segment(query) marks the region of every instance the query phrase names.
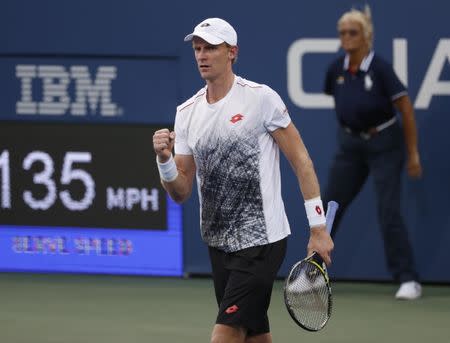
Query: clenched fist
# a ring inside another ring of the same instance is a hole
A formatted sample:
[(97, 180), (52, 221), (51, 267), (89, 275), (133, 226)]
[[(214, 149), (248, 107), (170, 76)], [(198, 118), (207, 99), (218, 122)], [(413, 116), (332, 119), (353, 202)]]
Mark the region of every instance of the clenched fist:
[(167, 129), (162, 129), (155, 132), (153, 136), (153, 144), (154, 150), (158, 158), (159, 162), (163, 163), (167, 161), (171, 155), (174, 144), (175, 138), (175, 132), (171, 132)]

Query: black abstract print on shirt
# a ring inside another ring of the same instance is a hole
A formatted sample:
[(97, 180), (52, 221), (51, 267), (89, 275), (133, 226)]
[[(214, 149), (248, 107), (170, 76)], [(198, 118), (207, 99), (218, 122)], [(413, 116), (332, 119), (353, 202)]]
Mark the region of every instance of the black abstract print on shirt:
[(251, 135), (243, 136), (234, 135), (225, 138), (215, 135), (204, 137), (198, 141), (194, 151), (199, 177), (202, 207), (201, 219), (202, 237), (208, 244), (228, 252), (242, 249), (249, 246), (264, 244), (268, 243), (263, 208), (263, 203), (260, 185), (259, 156), (260, 152), (257, 138)]

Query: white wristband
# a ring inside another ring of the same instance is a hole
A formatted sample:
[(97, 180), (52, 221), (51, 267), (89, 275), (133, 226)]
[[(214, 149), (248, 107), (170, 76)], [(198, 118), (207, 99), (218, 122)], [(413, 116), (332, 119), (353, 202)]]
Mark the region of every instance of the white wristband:
[(320, 196), (313, 198), (305, 201), (305, 207), (307, 216), (309, 223), (310, 228), (321, 225), (325, 225), (326, 221), (324, 213), (323, 204)]
[(158, 157), (156, 159), (159, 172), (160, 176), (163, 181), (168, 182), (174, 181), (177, 177), (178, 176), (178, 172), (176, 164), (173, 158), (172, 154), (171, 153), (169, 160), (163, 163), (159, 162)]

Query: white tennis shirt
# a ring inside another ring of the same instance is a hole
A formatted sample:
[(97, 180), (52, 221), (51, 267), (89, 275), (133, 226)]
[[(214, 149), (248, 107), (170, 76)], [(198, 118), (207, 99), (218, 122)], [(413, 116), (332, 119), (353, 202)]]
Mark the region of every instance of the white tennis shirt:
[(227, 252), (231, 252), (254, 246), (275, 242), (290, 234), (290, 229), (281, 195), (281, 183), (279, 161), (279, 149), (270, 133), (279, 128), (286, 128), (291, 121), (286, 107), (279, 95), (266, 85), (258, 84), (235, 76), (233, 86), (224, 98), (213, 104), (209, 104), (206, 99), (206, 86), (177, 108), (175, 123), (175, 153), (182, 155), (193, 155), (196, 166), (196, 175), (200, 204), (201, 232), (203, 240), (209, 245)]

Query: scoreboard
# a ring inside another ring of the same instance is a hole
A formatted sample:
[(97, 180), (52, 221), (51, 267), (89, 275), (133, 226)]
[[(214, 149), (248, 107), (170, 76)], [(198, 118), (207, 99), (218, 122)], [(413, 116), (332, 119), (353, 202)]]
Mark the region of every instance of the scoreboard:
[(182, 275), (182, 228), (181, 207), (170, 200), (161, 186), (152, 145), (152, 133), (159, 128), (155, 125), (143, 124), (68, 123), (16, 121), (2, 121), (0, 127), (0, 270), (51, 271), (175, 275)]

